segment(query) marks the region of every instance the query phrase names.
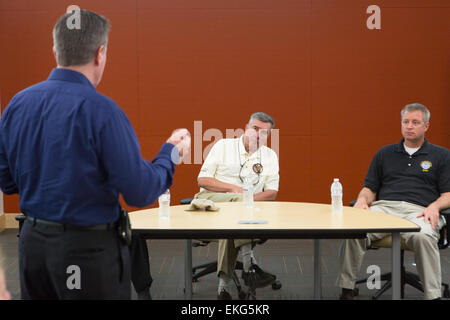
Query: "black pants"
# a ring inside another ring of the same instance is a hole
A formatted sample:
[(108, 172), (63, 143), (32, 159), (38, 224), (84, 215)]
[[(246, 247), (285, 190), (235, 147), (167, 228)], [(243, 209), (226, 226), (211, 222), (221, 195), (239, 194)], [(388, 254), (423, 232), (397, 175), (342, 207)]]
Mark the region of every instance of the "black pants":
[(137, 293), (147, 290), (149, 290), (153, 280), (151, 276), (150, 269), (148, 250), (145, 236), (141, 234), (132, 233), (132, 241), (130, 246), (131, 262), (131, 277), (133, 285)]
[(131, 299), (130, 276), (130, 257), (128, 247), (119, 240), (118, 233), (115, 228), (108, 230), (69, 230), (60, 226), (51, 226), (33, 223), (27, 220), (22, 227), (19, 240), (19, 256), (21, 299)]

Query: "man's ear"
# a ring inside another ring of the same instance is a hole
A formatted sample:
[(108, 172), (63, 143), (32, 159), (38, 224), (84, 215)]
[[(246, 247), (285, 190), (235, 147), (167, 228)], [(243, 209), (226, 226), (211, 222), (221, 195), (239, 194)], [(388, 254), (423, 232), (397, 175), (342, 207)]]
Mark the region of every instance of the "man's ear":
[(101, 45), (97, 50), (95, 55), (94, 62), (95, 65), (100, 65), (102, 61), (102, 60), (106, 58), (106, 47), (103, 45)]
[(52, 50), (55, 60), (57, 63), (58, 65), (57, 59), (57, 55), (55, 47), (53, 47)]

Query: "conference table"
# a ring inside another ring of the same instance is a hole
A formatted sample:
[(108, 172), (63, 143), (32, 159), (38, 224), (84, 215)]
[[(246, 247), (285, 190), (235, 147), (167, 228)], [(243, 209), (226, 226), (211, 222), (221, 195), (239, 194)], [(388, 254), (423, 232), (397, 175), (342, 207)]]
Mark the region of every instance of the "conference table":
[(409, 221), (384, 213), (344, 206), (342, 213), (332, 213), (331, 205), (323, 204), (296, 202), (255, 202), (253, 208), (246, 208), (242, 202), (214, 203), (220, 210), (215, 212), (211, 211), (185, 211), (190, 205), (182, 205), (170, 206), (170, 219), (158, 218), (158, 208), (134, 211), (129, 213), (131, 225), (133, 233), (140, 233), (151, 239), (185, 239), (185, 299), (192, 299), (192, 239), (224, 239), (228, 238), (243, 239), (314, 239), (314, 299), (321, 299), (320, 246), (320, 239), (334, 239), (365, 238), (367, 233), (391, 233), (392, 237), (391, 261), (392, 273), (392, 300), (400, 299), (401, 286), (400, 244), (400, 232), (420, 232), (420, 227)]

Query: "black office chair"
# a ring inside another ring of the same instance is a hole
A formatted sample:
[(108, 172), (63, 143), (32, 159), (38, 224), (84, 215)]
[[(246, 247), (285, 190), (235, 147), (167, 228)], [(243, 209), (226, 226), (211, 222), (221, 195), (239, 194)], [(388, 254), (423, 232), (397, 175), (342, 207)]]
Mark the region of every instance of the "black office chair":
[[(401, 256), (400, 260), (401, 268), (401, 298), (404, 299), (404, 289), (406, 284), (411, 286), (422, 292), (424, 291), (419, 276), (413, 272), (406, 271), (404, 264), (404, 251), (409, 249), (403, 239), (401, 237)], [(440, 212), (448, 222), (440, 231), (440, 237), (438, 243), (439, 250), (445, 249), (449, 246), (450, 238), (450, 232), (448, 232), (448, 223), (450, 223), (450, 207)], [(392, 274), (390, 273), (385, 273), (380, 276), (380, 281), (386, 281), (384, 285), (380, 288), (372, 298), (373, 300), (377, 299), (385, 292), (392, 287)], [(373, 250), (377, 250), (380, 248), (392, 248), (392, 239), (390, 235), (384, 238), (373, 242), (369, 249)], [(449, 284), (442, 282), (442, 286), (444, 287), (443, 294), (443, 298), (450, 298)], [(364, 278), (356, 281), (356, 285), (368, 282), (368, 278)], [(357, 201), (351, 201), (349, 206), (353, 206)], [(359, 289), (355, 287), (355, 295), (358, 295)]]
[[(206, 263), (192, 267), (192, 282), (198, 282), (200, 278), (206, 275), (217, 272), (217, 261)], [(247, 293), (243, 291), (238, 277), (236, 273), (236, 270), (243, 270), (243, 265), (241, 261), (237, 261), (235, 266), (235, 271), (233, 274), (233, 281), (238, 291), (238, 295), (241, 300), (251, 298), (255, 298), (254, 294), (254, 289)], [(203, 247), (208, 245), (211, 242), (207, 240), (198, 240), (192, 243), (192, 247)], [(273, 290), (279, 290), (282, 286), (281, 282), (275, 279), (271, 286)], [(185, 198), (180, 201), (180, 204), (185, 205), (190, 204), (194, 198)]]

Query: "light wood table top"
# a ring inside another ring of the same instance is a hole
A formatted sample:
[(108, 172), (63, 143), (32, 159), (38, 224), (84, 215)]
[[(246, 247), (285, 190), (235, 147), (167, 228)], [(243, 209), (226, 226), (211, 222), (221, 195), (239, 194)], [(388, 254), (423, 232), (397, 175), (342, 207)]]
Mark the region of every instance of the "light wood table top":
[[(130, 212), (130, 219), (133, 231), (144, 232), (151, 237), (158, 238), (184, 239), (204, 237), (213, 238), (256, 237), (273, 238), (348, 238), (350, 234), (355, 238), (364, 237), (364, 233), (381, 232), (412, 232), (421, 230), (417, 225), (406, 220), (383, 213), (344, 206), (342, 214), (331, 213), (331, 205), (299, 202), (255, 202), (253, 209), (245, 208), (242, 202), (224, 202), (215, 204), (221, 209), (217, 212), (201, 211), (185, 211), (190, 205), (183, 205), (171, 206), (170, 219), (160, 219), (158, 215), (158, 208)], [(242, 221), (263, 221), (267, 223), (258, 224), (238, 223)]]

